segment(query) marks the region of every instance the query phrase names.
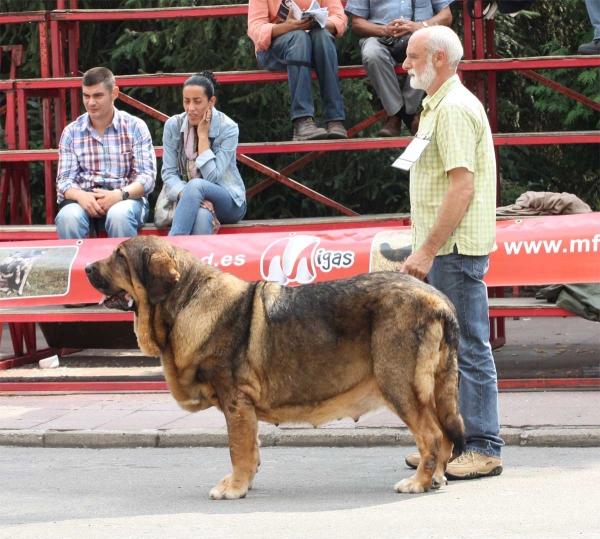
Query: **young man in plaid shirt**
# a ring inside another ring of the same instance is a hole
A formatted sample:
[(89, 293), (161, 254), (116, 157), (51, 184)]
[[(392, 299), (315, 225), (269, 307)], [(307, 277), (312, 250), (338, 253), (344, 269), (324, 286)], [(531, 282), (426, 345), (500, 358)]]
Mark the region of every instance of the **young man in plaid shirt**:
[(93, 223), (96, 230), (106, 230), (109, 237), (132, 237), (145, 223), (149, 212), (148, 196), (154, 188), (156, 176), (156, 160), (149, 131), (144, 121), (113, 107), (119, 91), (113, 73), (105, 67), (92, 68), (84, 74), (82, 82), (83, 101), (87, 112), (64, 129), (59, 145), (59, 159), (57, 179), (57, 198), (60, 210), (56, 218), (56, 225), (60, 239), (85, 238)]

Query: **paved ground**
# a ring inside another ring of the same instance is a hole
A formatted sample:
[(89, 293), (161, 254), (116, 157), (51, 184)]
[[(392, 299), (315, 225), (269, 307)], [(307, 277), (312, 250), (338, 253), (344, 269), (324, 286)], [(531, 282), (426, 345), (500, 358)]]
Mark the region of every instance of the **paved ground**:
[(535, 448), (506, 448), (503, 475), (493, 478), (451, 483), (439, 491), (420, 495), (403, 495), (393, 492), (393, 483), (412, 474), (403, 463), (404, 449), (378, 447), (372, 448), (263, 448), (262, 464), (246, 500), (210, 501), (207, 492), (230, 468), (228, 451), (224, 448), (166, 449), (123, 449), (117, 450), (0, 448), (2, 487), (0, 491), (0, 539), (160, 538), (195, 539), (199, 537), (283, 538), (469, 538), (588, 539), (600, 537), (600, 489), (600, 461), (597, 449)]

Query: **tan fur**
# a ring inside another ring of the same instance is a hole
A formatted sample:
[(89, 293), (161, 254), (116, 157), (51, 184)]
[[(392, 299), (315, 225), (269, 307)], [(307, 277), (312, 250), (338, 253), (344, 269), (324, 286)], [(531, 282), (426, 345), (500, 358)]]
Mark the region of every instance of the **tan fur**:
[(318, 425), (347, 416), (355, 419), (385, 404), (398, 414), (414, 434), (422, 459), (416, 475), (395, 485), (398, 492), (422, 492), (440, 486), (453, 443), (462, 443), (463, 427), (458, 407), (456, 353), (458, 342), (456, 317), (447, 299), (432, 288), (407, 276), (389, 273), (370, 274), (343, 281), (287, 289), (273, 283), (247, 283), (204, 264), (187, 252), (157, 237), (135, 237), (121, 244), (110, 257), (94, 264), (89, 274), (91, 283), (108, 296), (128, 293), (135, 299), (136, 311), (134, 326), (142, 352), (160, 357), (169, 389), (182, 408), (194, 412), (216, 405), (226, 416), (233, 469), (211, 492), (212, 498), (238, 498), (246, 495), (260, 461), (257, 439), (259, 420), (273, 423), (302, 422)]

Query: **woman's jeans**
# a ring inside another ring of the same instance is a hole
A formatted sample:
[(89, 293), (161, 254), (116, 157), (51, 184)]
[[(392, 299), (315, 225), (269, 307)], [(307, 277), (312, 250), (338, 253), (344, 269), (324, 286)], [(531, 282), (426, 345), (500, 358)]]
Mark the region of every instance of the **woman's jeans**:
[(431, 284), (446, 295), (456, 308), (461, 333), (458, 353), (460, 410), (464, 420), (466, 431), (466, 450), (496, 457), (501, 457), (501, 447), (505, 444), (499, 435), (498, 389), (496, 371), (489, 341), (490, 328), (489, 323), (489, 310), (486, 284), (482, 280), (489, 266), (489, 256), (470, 256), (457, 254), (456, 246), (452, 254), (435, 257), (429, 276)]
[(117, 202), (109, 209), (105, 217), (98, 219), (88, 216), (81, 206), (76, 203), (71, 203), (64, 206), (57, 215), (55, 221), (59, 239), (74, 239), (85, 238), (90, 231), (91, 223), (95, 225), (97, 230), (106, 230), (108, 237), (133, 237), (137, 235), (138, 229), (142, 228), (146, 222), (149, 211), (149, 204), (147, 198), (131, 199)]
[(307, 116), (314, 117), (315, 113), (312, 92), (311, 67), (288, 65), (281, 63), (279, 59), (304, 62), (312, 64), (317, 74), (323, 105), (323, 119), (326, 123), (334, 121), (343, 121), (345, 117), (344, 107), (339, 85), (338, 72), (338, 60), (334, 37), (327, 29), (316, 28), (307, 32), (299, 30), (284, 34), (273, 40), (270, 48), (265, 51), (258, 51), (257, 56), (258, 62), (263, 69), (273, 71), (287, 71), (291, 98), (291, 120)]
[(193, 235), (212, 234), (213, 214), (205, 208), (200, 208), (200, 204), (205, 200), (211, 201), (218, 219), (223, 224), (231, 224), (239, 222), (243, 217), (246, 211), (246, 203), (238, 207), (227, 190), (220, 186), (201, 178), (196, 178), (191, 180), (186, 184), (176, 208), (171, 229), (168, 235)]

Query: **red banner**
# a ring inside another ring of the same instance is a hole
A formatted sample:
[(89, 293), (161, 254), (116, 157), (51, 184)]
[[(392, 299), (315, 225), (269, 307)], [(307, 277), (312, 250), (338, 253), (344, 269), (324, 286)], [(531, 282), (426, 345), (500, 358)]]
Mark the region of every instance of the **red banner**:
[[(205, 262), (246, 280), (268, 280), (291, 286), (300, 284), (338, 279), (374, 271), (399, 270), (408, 253), (411, 240), (410, 227), (375, 227), (339, 229), (328, 231), (245, 233), (211, 236), (168, 237), (169, 241), (192, 252)], [(490, 269), (486, 277), (487, 286), (538, 285), (569, 283), (600, 282), (600, 213), (521, 219), (497, 222), (497, 249), (491, 254)], [(85, 266), (110, 254), (121, 239), (87, 239), (76, 240), (0, 243), (0, 308), (17, 306), (86, 303), (98, 301), (101, 295), (90, 286), (85, 274)]]

